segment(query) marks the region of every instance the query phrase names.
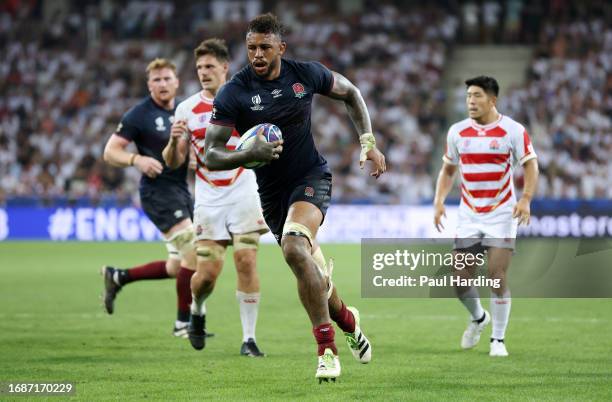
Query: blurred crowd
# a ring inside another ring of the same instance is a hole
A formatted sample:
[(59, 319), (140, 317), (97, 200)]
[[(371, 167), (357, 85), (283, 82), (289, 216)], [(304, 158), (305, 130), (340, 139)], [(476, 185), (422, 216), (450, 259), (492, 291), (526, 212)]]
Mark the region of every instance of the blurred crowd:
[[(433, 182), (438, 159), (436, 144), (446, 131), (445, 96), (442, 80), (448, 50), (466, 30), (460, 11), (444, 2), (421, 5), (397, 1), (362, 2), (362, 9), (351, 10), (351, 2), (310, 1), (306, 2), (252, 0), (240, 1), (171, 2), (150, 0), (125, 3), (113, 0), (56, 1), (12, 0), (0, 5), (0, 166), (0, 202), (7, 198), (31, 197), (52, 202), (58, 198), (101, 200), (109, 198), (127, 203), (137, 203), (138, 172), (134, 169), (114, 169), (101, 161), (103, 146), (115, 129), (123, 113), (147, 94), (144, 69), (149, 60), (159, 56), (171, 58), (179, 67), (180, 84), (179, 99), (199, 91), (191, 51), (203, 39), (217, 34), (227, 40), (232, 56), (232, 73), (245, 65), (244, 34), (247, 21), (264, 10), (273, 10), (287, 27), (288, 58), (317, 60), (348, 77), (359, 87), (368, 104), (380, 147), (387, 154), (389, 172), (376, 181), (358, 168), (358, 138), (341, 104), (318, 97), (313, 113), (313, 129), (320, 152), (327, 158), (334, 173), (334, 200), (342, 202), (415, 203), (433, 197)], [(612, 167), (605, 158), (610, 152), (610, 58), (612, 41), (610, 29), (600, 23), (544, 26), (542, 30), (540, 56), (533, 62), (527, 87), (513, 91), (506, 101), (511, 115), (530, 124), (545, 176), (540, 194), (558, 197), (612, 196), (604, 181), (612, 175)]]
[[(232, 72), (247, 63), (243, 40), (246, 20), (262, 11), (263, 4), (253, 1), (240, 3), (210, 2), (207, 7), (183, 7), (160, 1), (134, 1), (124, 7), (112, 0), (97, 3), (81, 2), (55, 10), (46, 10), (36, 2), (25, 3), (11, 14), (5, 11), (0, 18), (1, 48), (5, 56), (0, 65), (0, 170), (2, 191), (9, 196), (38, 196), (46, 200), (60, 196), (97, 198), (112, 196), (127, 201), (136, 200), (138, 173), (135, 169), (114, 169), (101, 161), (103, 146), (126, 110), (146, 94), (144, 67), (154, 57), (167, 56), (180, 66), (181, 98), (199, 91), (191, 51), (201, 39), (222, 31), (233, 55)], [(457, 25), (456, 19), (435, 7), (401, 9), (390, 4), (378, 6), (376, 12), (343, 16), (333, 10), (327, 1), (287, 5), (281, 2), (273, 8), (287, 27), (288, 57), (318, 60), (347, 76), (358, 85), (369, 105), (380, 147), (386, 150), (391, 171), (378, 182), (359, 170), (357, 136), (342, 106), (338, 103), (318, 101), (313, 117), (313, 130), (321, 153), (327, 157), (334, 172), (334, 198), (344, 201), (411, 202), (432, 196), (430, 164), (435, 137), (445, 126), (441, 80), (447, 44), (453, 41)], [(238, 8), (228, 8), (227, 4), (243, 4)]]
[(526, 84), (520, 88), (515, 88), (501, 99), (500, 109), (517, 120), (527, 125), (538, 156), (541, 173), (538, 193), (555, 198), (612, 198), (612, 87), (612, 28), (601, 16), (582, 22), (548, 24), (543, 27), (534, 59), (530, 65)]

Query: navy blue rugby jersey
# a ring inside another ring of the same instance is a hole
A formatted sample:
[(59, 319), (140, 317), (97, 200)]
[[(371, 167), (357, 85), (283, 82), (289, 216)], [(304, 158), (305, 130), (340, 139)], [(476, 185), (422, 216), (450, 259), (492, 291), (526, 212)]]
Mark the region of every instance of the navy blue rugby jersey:
[[(140, 183), (141, 188), (173, 185), (188, 189), (186, 181), (188, 161), (174, 171), (166, 166), (162, 156), (162, 152), (169, 140), (171, 128), (175, 110), (166, 110), (155, 103), (150, 96), (133, 107), (123, 116), (115, 134), (135, 143), (139, 154), (157, 159), (163, 166), (163, 172), (153, 179), (143, 174)], [(176, 100), (175, 105), (180, 103)]]
[(284, 141), (283, 150), (278, 159), (265, 166), (255, 169), (260, 193), (268, 192), (295, 181), (311, 171), (329, 172), (326, 160), (317, 151), (311, 131), (311, 106), (314, 93), (329, 94), (333, 85), (333, 76), (331, 71), (318, 62), (304, 62), (282, 59), (280, 76), (273, 80), (265, 80), (257, 76), (249, 64), (234, 75), (220, 90), (214, 100), (213, 114), (210, 123), (233, 127), (241, 134), (256, 125), (262, 123), (273, 123), (281, 129)]

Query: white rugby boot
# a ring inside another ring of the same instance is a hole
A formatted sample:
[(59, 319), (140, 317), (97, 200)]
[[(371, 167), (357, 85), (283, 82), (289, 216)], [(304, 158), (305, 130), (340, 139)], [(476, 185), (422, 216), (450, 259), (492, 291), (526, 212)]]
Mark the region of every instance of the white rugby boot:
[(483, 321), (479, 323), (475, 320), (470, 322), (467, 327), (463, 334), (461, 342), (461, 347), (464, 349), (470, 349), (474, 347), (478, 344), (482, 332), (485, 327), (490, 323), (491, 319), (490, 313), (484, 309), (485, 316)]
[(355, 331), (352, 333), (344, 332), (345, 338), (353, 356), (356, 360), (363, 364), (370, 363), (372, 356), (372, 348), (370, 343), (363, 333), (360, 327), (360, 318), (359, 311), (354, 307), (350, 306), (346, 308), (354, 315), (355, 321)]
[(505, 344), (503, 340), (493, 339), (491, 339), (490, 346), (490, 351), (489, 356), (494, 357), (507, 357), (509, 354), (506, 348)]
[(319, 380), (319, 384), (323, 382), (329, 382), (330, 379), (334, 383), (337, 377), (339, 377), (341, 372), (341, 368), (338, 355), (337, 357), (330, 348), (326, 348), (323, 355), (318, 357), (318, 365), (315, 377)]

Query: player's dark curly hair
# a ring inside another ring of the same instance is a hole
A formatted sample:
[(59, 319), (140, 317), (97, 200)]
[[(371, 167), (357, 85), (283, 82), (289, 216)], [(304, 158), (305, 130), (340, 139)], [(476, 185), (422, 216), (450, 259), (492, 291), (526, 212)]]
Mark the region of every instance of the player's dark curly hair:
[(267, 13), (265, 14), (259, 15), (254, 18), (250, 21), (248, 26), (247, 33), (255, 33), (270, 34), (274, 34), (281, 38), (284, 32), (284, 28), (283, 26), (275, 15), (271, 13)]
[(497, 81), (495, 78), (487, 76), (478, 76), (465, 81), (465, 84), (467, 87), (472, 86), (477, 86), (483, 89), (487, 93), (491, 95), (498, 96), (499, 92), (499, 86)]
[(211, 55), (215, 57), (218, 61), (223, 62), (229, 62), (229, 53), (228, 48), (224, 40), (216, 38), (212, 38), (202, 41), (194, 51), (194, 55), (196, 60), (200, 57), (207, 55)]

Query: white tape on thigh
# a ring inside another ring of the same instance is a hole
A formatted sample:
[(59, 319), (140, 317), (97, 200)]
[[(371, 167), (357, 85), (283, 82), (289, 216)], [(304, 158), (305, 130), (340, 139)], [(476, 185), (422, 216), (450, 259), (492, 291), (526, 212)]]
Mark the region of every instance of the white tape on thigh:
[(166, 240), (165, 244), (168, 254), (168, 258), (174, 260), (181, 260), (181, 257), (178, 250), (172, 244), (167, 241)]
[(233, 234), (233, 246), (235, 251), (246, 249), (258, 249), (260, 234), (257, 232), (250, 232), (252, 233), (238, 234)]
[(312, 247), (313, 242), (312, 235), (311, 231), (304, 225), (294, 222), (286, 221), (283, 230), (283, 236), (287, 234), (292, 235), (305, 237), (309, 242)]
[(196, 251), (198, 260), (209, 262), (216, 262), (220, 261), (223, 262), (225, 258), (225, 254), (226, 248), (222, 246), (217, 244), (212, 244), (214, 245), (209, 245), (197, 246)]
[(178, 252), (180, 257), (183, 257), (193, 250), (195, 238), (195, 234), (192, 225), (175, 233), (168, 239), (167, 238), (167, 243), (171, 244)]

